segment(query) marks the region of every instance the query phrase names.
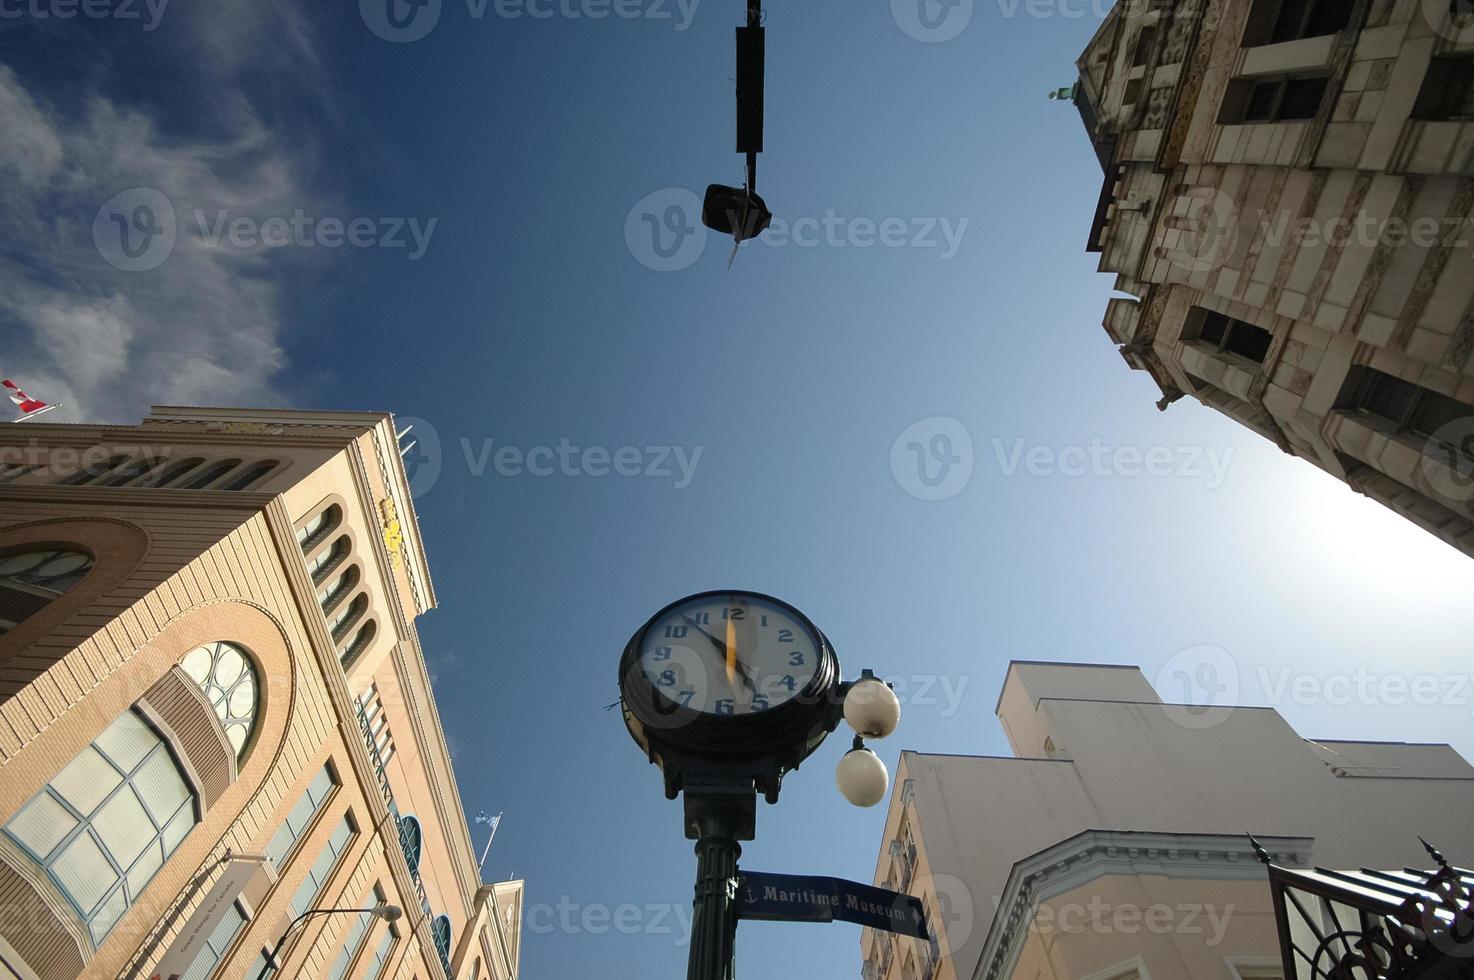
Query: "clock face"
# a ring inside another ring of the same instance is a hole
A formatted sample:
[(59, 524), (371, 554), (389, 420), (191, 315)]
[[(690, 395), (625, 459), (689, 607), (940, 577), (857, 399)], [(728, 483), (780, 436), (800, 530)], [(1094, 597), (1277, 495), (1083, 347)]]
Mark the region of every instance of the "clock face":
[(650, 625), (641, 638), (639, 662), (647, 681), (672, 702), (711, 715), (749, 715), (772, 709), (798, 696), (821, 668), (823, 644), (816, 632), (796, 611), (776, 601), (744, 593), (717, 593), (696, 597), (672, 609)]

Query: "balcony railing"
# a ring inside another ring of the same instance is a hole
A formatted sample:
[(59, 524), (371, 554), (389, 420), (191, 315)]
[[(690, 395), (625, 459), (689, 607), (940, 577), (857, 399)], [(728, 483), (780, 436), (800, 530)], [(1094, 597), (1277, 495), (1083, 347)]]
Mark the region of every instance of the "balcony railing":
[(376, 738), (363, 701), (361, 697), (356, 700), (357, 716), (363, 738), (375, 770), (383, 798), (390, 813), (394, 819), (396, 831), (417, 893), (423, 915), (422, 921), (429, 922), (433, 917), (418, 867), (420, 854), (415, 853), (411, 841), (418, 836), (417, 831), (410, 829), (398, 809)]

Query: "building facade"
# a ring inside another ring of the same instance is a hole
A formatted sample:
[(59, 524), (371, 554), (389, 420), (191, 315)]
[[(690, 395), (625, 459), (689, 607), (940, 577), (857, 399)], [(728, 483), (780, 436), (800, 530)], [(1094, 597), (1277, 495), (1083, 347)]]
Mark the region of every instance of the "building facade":
[(1474, 856), (1474, 767), (1446, 745), (1320, 741), (1302, 738), (1271, 708), (1166, 705), (1136, 667), (1013, 662), (996, 709), (1014, 757), (901, 753), (874, 882), (919, 897), (937, 936), (929, 943), (866, 929), (861, 942), (866, 980), (1280, 980), (1284, 976), (1271, 891), (1249, 833), (1284, 867), (1376, 868), (1429, 867), (1419, 833), (1465, 864)]
[[(9, 424), (0, 431), (0, 978), (256, 978), (283, 935), (277, 976), (364, 980), (510, 980), (517, 975), (522, 893), (520, 881), (483, 886), (413, 621), (436, 603), (392, 419), (380, 414), (158, 408), (139, 426)], [(301, 916), (312, 909), (381, 907), (402, 908), (397, 922), (359, 911)]]
[(1130, 366), (1148, 371), (1162, 391), (1160, 409), (1187, 393), (1377, 500), (1459, 549), (1474, 556), (1474, 12), (1467, 3), (1426, 0), (1121, 0), (1080, 57), (1074, 97), (1106, 176), (1087, 244), (1127, 298), (1110, 299), (1103, 324)]

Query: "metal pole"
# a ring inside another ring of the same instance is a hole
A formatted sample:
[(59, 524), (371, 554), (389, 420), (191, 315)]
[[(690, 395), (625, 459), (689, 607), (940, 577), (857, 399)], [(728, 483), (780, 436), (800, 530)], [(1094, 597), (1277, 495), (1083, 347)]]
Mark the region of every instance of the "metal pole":
[(688, 980), (734, 980), (735, 905), (737, 878), (737, 863), (741, 853), (740, 844), (732, 836), (704, 836), (696, 843), (697, 875), (693, 905), (692, 934), (688, 968)]

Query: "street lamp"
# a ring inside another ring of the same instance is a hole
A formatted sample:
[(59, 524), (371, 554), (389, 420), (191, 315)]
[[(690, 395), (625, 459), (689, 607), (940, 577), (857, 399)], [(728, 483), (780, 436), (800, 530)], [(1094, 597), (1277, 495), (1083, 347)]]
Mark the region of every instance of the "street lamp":
[(696, 842), (697, 870), (687, 980), (732, 980), (736, 915), (737, 862), (743, 841), (755, 838), (756, 794), (776, 804), (784, 775), (798, 768), (845, 718), (856, 728), (855, 748), (842, 759), (836, 779), (847, 800), (870, 807), (885, 795), (889, 774), (859, 736), (882, 737), (896, 728), (900, 707), (891, 689), (867, 670), (858, 682), (842, 682), (839, 661), (826, 636), (799, 610), (771, 596), (739, 590), (720, 590), (688, 596), (661, 609), (634, 634), (623, 652), (619, 677), (622, 713), (629, 732), (651, 762), (662, 769), (667, 799), (684, 796), (685, 835)]
[(393, 923), (402, 917), (403, 911), (399, 906), (391, 904), (381, 904), (370, 908), (328, 908), (310, 909), (292, 920), (266, 957), (266, 961), (258, 975), (256, 980), (266, 980), (269, 970), (280, 969), (275, 958), (288, 937), (298, 924), (315, 915), (338, 913), (368, 913), (387, 922)]
[(756, 192), (757, 155), (763, 151), (765, 47), (761, 0), (746, 0), (746, 26), (736, 29), (736, 152), (744, 155), (746, 179), (743, 187), (710, 184), (703, 200), (702, 221), (709, 229), (734, 237), (734, 248), (745, 240), (756, 237), (769, 227), (773, 217), (764, 200)]

